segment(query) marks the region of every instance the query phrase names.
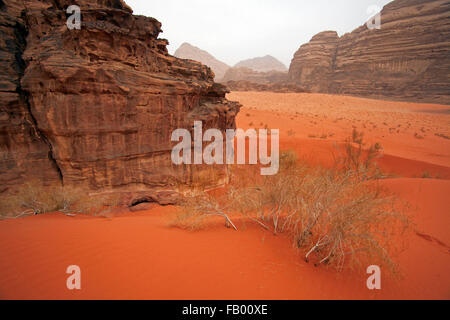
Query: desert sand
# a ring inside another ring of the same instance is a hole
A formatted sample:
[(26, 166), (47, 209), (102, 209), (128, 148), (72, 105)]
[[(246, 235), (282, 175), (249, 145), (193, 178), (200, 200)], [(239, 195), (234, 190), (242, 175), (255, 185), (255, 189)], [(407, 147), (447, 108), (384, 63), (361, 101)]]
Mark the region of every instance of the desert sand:
[[(177, 209), (172, 206), (163, 207), (155, 206), (145, 211), (129, 212), (125, 209), (105, 217), (82, 215), (71, 217), (58, 213), (0, 221), (0, 299), (450, 299), (450, 236), (448, 229), (450, 222), (450, 139), (450, 115), (448, 106), (384, 101), (341, 96), (316, 94), (292, 94), (233, 92), (227, 97), (244, 105), (236, 121), (239, 128), (280, 128), (281, 149), (293, 149), (304, 159), (312, 164), (329, 166), (333, 164), (333, 154), (354, 128), (364, 132), (367, 142), (380, 142), (384, 149), (384, 157), (379, 160), (380, 167), (391, 176), (378, 182), (409, 203), (409, 214), (415, 217), (413, 231), (406, 240), (407, 246), (395, 259), (400, 264), (402, 279), (382, 278), (382, 291), (371, 291), (366, 288), (367, 274), (347, 271), (341, 273), (322, 267), (317, 268), (303, 261), (286, 237), (279, 235), (275, 236), (251, 222), (237, 220), (238, 232), (225, 228), (222, 221), (212, 221), (205, 230), (192, 232), (169, 227), (170, 216)], [(69, 291), (66, 287), (66, 267), (74, 264), (80, 266), (82, 274), (82, 291)]]

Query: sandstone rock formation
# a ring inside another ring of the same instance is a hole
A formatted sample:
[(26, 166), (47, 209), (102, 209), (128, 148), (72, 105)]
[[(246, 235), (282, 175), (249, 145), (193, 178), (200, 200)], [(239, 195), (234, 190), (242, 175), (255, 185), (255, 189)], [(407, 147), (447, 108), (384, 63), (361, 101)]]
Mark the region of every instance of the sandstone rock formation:
[(332, 79), (338, 40), (340, 40), (336, 31), (325, 31), (314, 36), (309, 43), (302, 45), (295, 55), (290, 67), (289, 74), (290, 79), (300, 84), (305, 86), (312, 91), (317, 92), (329, 92)]
[(284, 93), (297, 93), (310, 92), (302, 86), (294, 82), (290, 81), (287, 72), (272, 71), (266, 72), (258, 72), (249, 68), (242, 67), (238, 68), (229, 68), (221, 82), (227, 86), (230, 91), (250, 91), (267, 92), (265, 91)]
[(272, 71), (287, 72), (288, 70), (285, 65), (275, 58), (269, 55), (263, 57), (259, 57), (242, 61), (236, 64), (233, 68), (248, 68), (258, 72), (268, 72)]
[(183, 43), (176, 51), (173, 56), (183, 59), (188, 59), (198, 61), (212, 69), (215, 75), (215, 80), (220, 81), (224, 76), (227, 71), (230, 67), (226, 64), (221, 61), (217, 60), (216, 58), (206, 51), (200, 49), (187, 43)]
[[(161, 24), (153, 18), (132, 15), (132, 10), (120, 0), (1, 0), (0, 5), (0, 57), (0, 180), (1, 192), (13, 189), (25, 181), (35, 178), (50, 184), (79, 185), (94, 193), (114, 193), (127, 205), (150, 201), (166, 204), (175, 201), (177, 186), (190, 184), (201, 175), (203, 185), (213, 185), (227, 180), (226, 167), (206, 168), (202, 166), (174, 166), (170, 157), (172, 145), (170, 139), (172, 131), (177, 128), (192, 128), (194, 120), (202, 120), (204, 129), (213, 127), (223, 129), (235, 127), (235, 118), (240, 106), (225, 99), (226, 87), (213, 83), (213, 74), (209, 68), (197, 62), (179, 59), (169, 55), (166, 48), (167, 40), (157, 38), (161, 30)], [(82, 12), (82, 30), (68, 30), (66, 8), (70, 5), (78, 5)]]
[(318, 34), (307, 44), (300, 47), (292, 61), (289, 73), (290, 79), (310, 90), (316, 92), (345, 94), (369, 97), (444, 103), (450, 104), (450, 3), (445, 0), (395, 0), (384, 7), (381, 16), (381, 29), (369, 29), (365, 24), (354, 31), (339, 38), (335, 32), (326, 32)]
[(243, 80), (238, 81), (229, 81), (224, 83), (230, 91), (248, 91), (265, 92), (288, 93), (302, 93), (309, 92), (302, 87), (294, 83), (287, 82), (269, 83), (257, 83), (249, 81)]
[(239, 63), (234, 67), (229, 69), (225, 74), (221, 82), (227, 86), (232, 91), (257, 91), (264, 92), (266, 91), (284, 93), (290, 92), (297, 93), (306, 91), (303, 87), (289, 80), (289, 76), (287, 70), (281, 62), (270, 56), (266, 56), (266, 57), (247, 60)]
[(261, 84), (266, 84), (273, 83), (284, 82), (288, 80), (288, 73), (286, 72), (273, 71), (267, 72), (261, 72), (255, 71), (249, 68), (241, 67), (239, 68), (230, 68), (225, 74), (221, 81), (222, 83), (230, 81), (248, 81)]

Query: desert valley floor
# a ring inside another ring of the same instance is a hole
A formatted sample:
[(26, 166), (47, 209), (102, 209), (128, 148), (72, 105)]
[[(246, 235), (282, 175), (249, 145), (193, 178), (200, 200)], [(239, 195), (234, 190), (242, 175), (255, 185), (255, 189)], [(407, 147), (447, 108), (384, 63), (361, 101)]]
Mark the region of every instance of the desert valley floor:
[[(226, 97), (244, 105), (236, 121), (239, 128), (280, 128), (280, 149), (294, 149), (301, 158), (314, 165), (331, 166), (338, 145), (355, 129), (364, 132), (367, 142), (378, 142), (383, 146), (384, 156), (378, 161), (381, 169), (390, 176), (378, 182), (409, 203), (410, 214), (415, 217), (414, 231), (407, 240), (408, 247), (396, 257), (402, 271), (402, 279), (382, 278), (382, 291), (369, 291), (366, 286), (367, 274), (344, 272), (340, 274), (322, 267), (317, 268), (303, 261), (284, 235), (275, 236), (251, 222), (237, 221), (239, 232), (224, 227), (223, 223), (214, 221), (204, 230), (191, 232), (169, 227), (169, 219), (175, 208), (154, 206), (146, 211), (132, 212), (118, 211), (102, 218), (80, 215), (70, 217), (57, 213), (0, 221), (0, 299), (302, 299), (372, 299), (399, 298), (450, 299), (450, 234), (447, 229), (450, 224), (450, 107), (442, 105), (385, 101), (333, 95), (232, 92)], [(72, 292), (66, 289), (66, 267), (73, 264), (80, 265), (82, 272), (82, 291)]]

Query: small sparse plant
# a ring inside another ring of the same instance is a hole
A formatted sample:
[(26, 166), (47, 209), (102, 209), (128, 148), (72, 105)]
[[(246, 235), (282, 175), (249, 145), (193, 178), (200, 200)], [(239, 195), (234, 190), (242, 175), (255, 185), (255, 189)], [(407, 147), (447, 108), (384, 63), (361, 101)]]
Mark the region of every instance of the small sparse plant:
[(88, 194), (83, 188), (71, 186), (46, 186), (41, 181), (33, 180), (25, 183), (13, 193), (4, 196), (0, 201), (0, 216), (8, 218), (16, 218), (29, 215), (35, 215), (53, 212), (61, 212), (70, 215), (78, 213), (83, 213), (96, 215), (109, 209), (113, 206), (114, 201), (101, 196), (93, 197)]
[(423, 171), (421, 178), (426, 179), (430, 179), (432, 178), (432, 174), (430, 172), (426, 171), (424, 173)]
[(364, 136), (364, 133), (362, 132), (358, 132), (355, 127), (352, 132), (352, 142), (355, 143), (362, 145)]
[(450, 140), (450, 137), (444, 134), (440, 133), (436, 133), (435, 136), (445, 139)]
[(182, 200), (180, 204), (181, 209), (170, 224), (171, 226), (191, 230), (196, 230), (201, 229), (206, 218), (214, 216), (223, 217), (225, 221), (225, 226), (231, 226), (236, 230), (238, 230), (230, 218), (228, 212), (229, 206), (223, 197), (215, 197), (205, 192), (203, 192), (194, 197), (187, 197)]
[(375, 160), (382, 157), (383, 148), (380, 143), (376, 142), (365, 149), (366, 145), (363, 138), (364, 134), (353, 130), (351, 139), (347, 139), (344, 144), (344, 149), (343, 153), (337, 145), (336, 147), (339, 153), (337, 157), (335, 157), (335, 167), (343, 171), (349, 171), (354, 172), (357, 177), (362, 181), (373, 179), (377, 179), (382, 177), (382, 173)]

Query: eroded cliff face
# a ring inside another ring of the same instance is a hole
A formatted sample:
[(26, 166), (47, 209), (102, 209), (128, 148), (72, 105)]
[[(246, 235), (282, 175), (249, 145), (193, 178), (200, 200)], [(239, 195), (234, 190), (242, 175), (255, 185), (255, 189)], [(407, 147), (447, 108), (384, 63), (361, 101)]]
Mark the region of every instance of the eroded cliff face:
[[(0, 15), (2, 54), (0, 77), (0, 184), (4, 191), (35, 177), (49, 184), (82, 185), (94, 193), (117, 193), (125, 205), (143, 200), (170, 203), (176, 200), (177, 185), (190, 185), (197, 176), (205, 176), (204, 184), (214, 186), (227, 180), (227, 168), (222, 166), (214, 167), (214, 174), (201, 174), (212, 169), (201, 166), (176, 166), (171, 163), (171, 152), (173, 145), (170, 141), (173, 130), (180, 128), (192, 129), (194, 120), (202, 120), (204, 130), (211, 128), (226, 129), (235, 127), (235, 117), (241, 106), (225, 99), (226, 88), (213, 82), (213, 74), (209, 68), (199, 63), (175, 58), (169, 55), (166, 48), (167, 40), (159, 39), (161, 24), (153, 18), (132, 15), (132, 10), (120, 0), (47, 0), (41, 1), (3, 0)], [(81, 30), (69, 30), (66, 25), (68, 5), (77, 5), (81, 8), (82, 18)]]
[(443, 0), (396, 0), (385, 6), (381, 16), (381, 29), (369, 30), (365, 24), (354, 31), (339, 38), (334, 32), (327, 32), (316, 35), (308, 44), (302, 46), (295, 55), (290, 66), (290, 79), (310, 90), (317, 92), (345, 94), (379, 98), (388, 98), (415, 101), (426, 101), (450, 104), (449, 82), (450, 78), (450, 2)]
[(289, 78), (292, 80), (305, 86), (310, 90), (316, 92), (328, 92), (330, 89), (334, 68), (337, 46), (339, 38), (337, 32), (333, 31), (325, 31), (314, 36), (309, 43), (302, 45), (295, 55), (292, 61), (289, 72)]

